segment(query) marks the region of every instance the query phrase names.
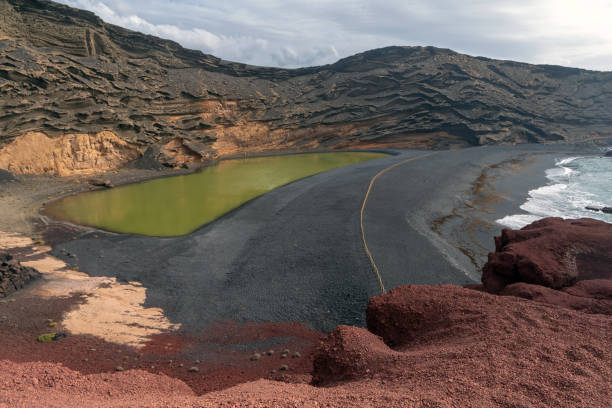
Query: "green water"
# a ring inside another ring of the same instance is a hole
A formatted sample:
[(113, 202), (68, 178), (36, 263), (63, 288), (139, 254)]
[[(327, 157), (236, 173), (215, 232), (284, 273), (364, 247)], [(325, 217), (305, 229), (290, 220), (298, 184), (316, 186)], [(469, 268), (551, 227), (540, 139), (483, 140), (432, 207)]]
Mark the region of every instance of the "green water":
[(49, 205), (46, 210), (47, 214), (72, 223), (96, 227), (109, 231), (156, 236), (177, 236), (189, 233), (248, 201), (274, 189), (301, 178), (336, 168), (386, 156), (386, 154), (362, 152), (339, 152), (290, 155), (222, 161), (217, 165), (205, 168), (200, 172), (189, 175), (157, 179), (141, 183), (66, 197)]

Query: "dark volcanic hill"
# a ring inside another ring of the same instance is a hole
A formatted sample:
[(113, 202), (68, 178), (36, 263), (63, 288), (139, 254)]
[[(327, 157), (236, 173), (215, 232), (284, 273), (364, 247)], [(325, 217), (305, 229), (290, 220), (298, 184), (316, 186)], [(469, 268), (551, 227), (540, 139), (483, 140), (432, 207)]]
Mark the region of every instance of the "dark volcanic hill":
[(144, 154), (165, 164), (176, 165), (243, 151), (289, 148), (360, 148), (382, 146), (441, 148), (496, 143), (578, 140), (594, 135), (612, 133), (612, 73), (493, 60), (430, 47), (391, 47), (365, 52), (325, 66), (297, 69), (264, 68), (224, 61), (197, 51), (184, 49), (176, 43), (107, 24), (93, 14), (48, 1), (26, 0), (0, 0), (0, 144), (5, 147), (0, 153), (0, 167), (19, 172), (55, 172), (60, 174), (110, 168)]

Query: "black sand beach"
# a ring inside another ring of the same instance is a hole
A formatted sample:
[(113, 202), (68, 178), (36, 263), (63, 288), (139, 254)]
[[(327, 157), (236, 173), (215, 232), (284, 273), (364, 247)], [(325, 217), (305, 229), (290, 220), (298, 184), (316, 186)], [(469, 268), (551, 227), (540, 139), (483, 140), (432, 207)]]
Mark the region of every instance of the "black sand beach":
[[(128, 281), (140, 281), (147, 289), (147, 306), (162, 308), (170, 320), (198, 330), (216, 321), (300, 321), (320, 330), (330, 330), (339, 324), (364, 325), (363, 306), (370, 297), (379, 293), (378, 283), (362, 247), (359, 220), (360, 207), (371, 177), (389, 165), (430, 152), (403, 149), (395, 156), (338, 169), (295, 182), (258, 198), (191, 234), (176, 238), (161, 238), (101, 233), (90, 233), (55, 246), (54, 254), (93, 276), (111, 276)], [(441, 152), (400, 165), (377, 180), (367, 205), (364, 218), (366, 237), (387, 289), (403, 284), (474, 283), (481, 277), (474, 264), (493, 243), (492, 236), (500, 232), (501, 226), (494, 224), (473, 232), (474, 242), (457, 242), (458, 229), (464, 228), (466, 219), (476, 218), (490, 222), (503, 215), (517, 212), (529, 190), (545, 183), (544, 170), (553, 166), (555, 159), (573, 153), (595, 151), (587, 144), (574, 145), (529, 145), (482, 147)], [(482, 191), (475, 188), (484, 170), (490, 168), (484, 178), (496, 176), (489, 184), (502, 196), (482, 210), (471, 205)], [(517, 169), (508, 172), (501, 163), (509, 163)], [(466, 250), (476, 255), (466, 257)]]

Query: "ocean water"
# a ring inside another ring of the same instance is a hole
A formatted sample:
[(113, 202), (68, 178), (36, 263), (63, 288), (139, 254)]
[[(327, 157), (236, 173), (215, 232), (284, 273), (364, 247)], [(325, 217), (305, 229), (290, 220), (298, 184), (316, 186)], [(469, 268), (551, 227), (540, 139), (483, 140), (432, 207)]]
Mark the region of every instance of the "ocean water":
[(608, 214), (589, 210), (584, 207), (612, 207), (612, 157), (594, 156), (585, 156), (581, 157), (571, 157), (558, 160), (555, 167), (546, 171), (546, 176), (549, 181), (545, 186), (529, 191), (527, 201), (519, 207), (525, 213), (510, 215), (495, 221), (504, 226), (515, 229), (521, 228), (530, 223), (545, 217), (578, 218), (588, 217), (612, 223), (612, 214)]

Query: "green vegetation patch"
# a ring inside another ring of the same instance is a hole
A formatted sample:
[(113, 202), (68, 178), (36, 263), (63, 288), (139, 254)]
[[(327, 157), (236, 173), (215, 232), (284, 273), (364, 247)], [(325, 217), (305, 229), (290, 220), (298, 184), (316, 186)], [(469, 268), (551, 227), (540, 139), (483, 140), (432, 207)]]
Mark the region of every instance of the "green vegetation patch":
[(46, 333), (48, 334), (43, 334), (39, 336), (38, 335), (37, 341), (40, 342), (45, 343), (49, 342), (54, 341), (56, 337), (56, 333)]

